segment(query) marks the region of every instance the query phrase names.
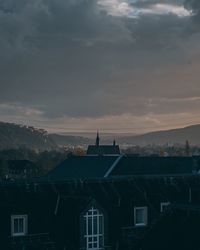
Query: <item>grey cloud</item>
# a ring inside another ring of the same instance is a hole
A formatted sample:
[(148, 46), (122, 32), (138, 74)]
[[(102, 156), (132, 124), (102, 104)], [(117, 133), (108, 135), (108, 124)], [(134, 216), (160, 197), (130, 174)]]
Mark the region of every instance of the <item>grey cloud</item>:
[(1, 0), (0, 5), (0, 40), (2, 47), (6, 47), (12, 51), (12, 47), (21, 53), (25, 49), (41, 48), (46, 49), (47, 47), (52, 48), (56, 46), (60, 46), (64, 47), (66, 43), (83, 41), (87, 44), (92, 44), (93, 40), (104, 39), (108, 37), (115, 39), (119, 36), (125, 35), (126, 29), (122, 26), (118, 20), (114, 20), (106, 15), (106, 13), (99, 10), (96, 1), (80, 0), (72, 1), (56, 0), (51, 0), (47, 1), (43, 0), (34, 0), (26, 1), (20, 0), (16, 2), (15, 0)]
[(130, 4), (134, 6), (141, 7), (147, 7), (152, 5), (153, 4), (161, 3), (164, 4), (174, 4), (183, 5), (184, 1), (185, 0), (161, 0), (163, 1), (155, 0), (140, 0), (134, 1), (130, 0)]
[[(193, 60), (188, 53), (193, 47), (192, 43), (185, 51), (185, 41), (183, 35), (190, 22), (189, 18), (180, 18), (174, 15), (158, 16), (144, 16), (138, 20), (121, 17), (114, 17), (101, 10), (96, 1), (86, 0), (32, 0), (28, 1), (22, 0), (0, 0), (0, 60), (1, 88), (0, 97), (2, 103), (18, 103), (23, 107), (37, 106), (43, 116), (56, 118), (64, 116), (77, 117), (97, 117), (107, 115), (119, 115), (127, 112), (138, 115), (144, 115), (150, 112), (165, 113), (173, 110), (173, 106), (162, 102), (155, 108), (144, 100), (178, 96), (193, 96), (194, 92), (200, 95), (197, 84), (196, 70), (188, 73), (194, 74), (194, 81), (188, 85), (187, 76), (179, 77), (173, 72), (168, 73), (167, 69), (187, 64), (188, 59)], [(194, 38), (194, 43), (200, 42), (198, 38)], [(182, 107), (192, 104), (187, 102)], [(181, 104), (177, 110), (181, 111)], [(168, 4), (173, 1), (164, 1)], [(147, 0), (142, 2), (147, 5)]]
[(186, 8), (187, 8), (193, 11), (193, 15), (192, 19), (193, 23), (192, 22), (192, 27), (190, 27), (190, 31), (193, 32), (199, 32), (200, 30), (200, 1), (196, 0), (185, 0), (185, 4)]
[(185, 6), (189, 8), (192, 8), (196, 14), (199, 13), (200, 9), (200, 2), (197, 0), (185, 0)]
[[(51, 49), (57, 47), (65, 47), (67, 43), (79, 43), (81, 42), (88, 46), (90, 46), (97, 42), (112, 42), (121, 41), (134, 42), (139, 36), (137, 33), (137, 29), (145, 29), (143, 33), (146, 33), (148, 29), (154, 32), (152, 36), (156, 34), (157, 35), (168, 26), (176, 23), (180, 24), (179, 18), (171, 17), (165, 24), (162, 20), (147, 19), (146, 24), (144, 20), (137, 21), (133, 20), (127, 20), (125, 21), (119, 18), (108, 16), (105, 11), (101, 11), (96, 1), (82, 0), (71, 1), (57, 0), (51, 0), (47, 1), (43, 0), (34, 0), (27, 1), (21, 0), (17, 1), (11, 0), (0, 0), (0, 34), (1, 54), (5, 56), (20, 55), (35, 52), (34, 49)], [(157, 22), (162, 23), (161, 27), (158, 27)], [(146, 4), (148, 1), (142, 2)]]

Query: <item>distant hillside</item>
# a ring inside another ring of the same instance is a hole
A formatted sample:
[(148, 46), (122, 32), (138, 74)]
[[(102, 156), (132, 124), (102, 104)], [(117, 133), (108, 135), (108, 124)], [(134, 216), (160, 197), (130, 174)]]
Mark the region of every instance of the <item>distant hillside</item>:
[[(30, 149), (42, 151), (49, 150), (54, 150), (64, 146), (69, 147), (83, 146), (86, 148), (90, 144), (95, 144), (95, 136), (90, 138), (76, 135), (72, 135), (48, 134), (45, 130), (32, 127), (30, 127), (9, 123), (0, 122), (0, 150), (5, 149), (15, 149), (24, 147)], [(200, 145), (200, 124), (197, 125), (189, 126), (184, 128), (168, 130), (164, 131), (159, 131), (148, 133), (141, 135), (128, 135), (126, 136), (113, 134), (111, 135), (105, 135), (101, 136), (100, 144), (112, 144), (114, 137), (119, 145), (137, 145), (144, 146), (150, 144), (163, 145), (168, 143), (172, 145), (177, 143), (184, 144), (187, 139), (191, 145)]]
[[(131, 145), (139, 145), (144, 146), (150, 144), (163, 145), (168, 143), (172, 145), (177, 143), (181, 144), (185, 144), (186, 140), (188, 140), (190, 144), (196, 145), (200, 145), (200, 124), (196, 125), (190, 126), (183, 128), (161, 131), (152, 132), (141, 135), (129, 135), (123, 136), (123, 134), (100, 134), (100, 144), (112, 144), (114, 138), (116, 140), (117, 144), (122, 145), (122, 144)], [(82, 135), (75, 134), (69, 135), (71, 134), (58, 135), (60, 134), (50, 134), (49, 137), (59, 146), (83, 146), (87, 147), (87, 145), (95, 143), (96, 134), (94, 133), (88, 138), (83, 132)]]
[(49, 136), (59, 147), (68, 146), (85, 146), (91, 143), (94, 143), (93, 140), (90, 139), (85, 137), (80, 136), (66, 135), (54, 134), (50, 134)]
[(0, 150), (3, 149), (17, 148), (24, 147), (35, 150), (39, 150), (42, 151), (47, 150), (56, 149), (57, 147), (56, 143), (50, 138), (46, 131), (41, 129), (37, 129), (33, 127), (30, 127), (8, 123), (0, 122)]
[(190, 144), (196, 145), (200, 145), (200, 124), (196, 125), (194, 125), (183, 128), (169, 130), (163, 131), (158, 131), (145, 134), (136, 136), (131, 136), (123, 137), (119, 139), (119, 143), (124, 143), (134, 145), (141, 145), (154, 144), (161, 145), (169, 143), (171, 144), (176, 143), (185, 144), (186, 140), (188, 140)]
[[(96, 133), (67, 133), (65, 134), (50, 134), (49, 136), (57, 145), (61, 147), (66, 146), (84, 146), (86, 147), (91, 144), (94, 145), (95, 143), (96, 137)], [(112, 144), (114, 139), (119, 138), (120, 138), (119, 135), (115, 134), (109, 134), (101, 133), (100, 136), (100, 144)]]

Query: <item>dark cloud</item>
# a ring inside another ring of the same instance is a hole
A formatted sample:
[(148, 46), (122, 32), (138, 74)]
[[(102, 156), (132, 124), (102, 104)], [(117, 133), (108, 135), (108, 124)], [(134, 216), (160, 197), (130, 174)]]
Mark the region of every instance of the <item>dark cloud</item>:
[[(199, 37), (188, 32), (191, 25), (191, 16), (181, 17), (173, 13), (168, 13), (163, 15), (143, 14), (137, 18), (124, 15), (111, 15), (111, 12), (96, 1), (86, 0), (0, 0), (0, 63), (1, 85), (0, 100), (1, 98), (0, 117), (4, 117), (7, 109), (12, 115), (16, 104), (16, 111), (27, 120), (27, 114), (39, 115), (39, 118), (58, 119), (62, 117), (92, 117), (96, 118), (106, 116), (119, 116), (127, 113), (138, 116), (144, 116), (149, 113), (162, 114), (169, 112), (181, 112), (189, 107), (195, 108), (200, 104), (193, 99), (186, 99), (192, 96), (200, 96), (197, 65), (199, 65), (200, 58), (198, 52)], [(141, 8), (146, 8), (161, 1), (139, 1), (130, 1), (132, 5)], [(174, 1), (166, 0), (161, 3), (182, 5), (182, 0)], [(183, 98), (183, 102), (177, 101), (177, 105), (169, 99)], [(194, 9), (196, 5), (191, 3), (190, 8)], [(175, 111), (173, 104), (177, 107)]]
[(200, 8), (200, 2), (197, 0), (185, 0), (185, 6), (192, 9), (194, 12), (194, 14), (199, 14)]
[(185, 7), (193, 11), (193, 15), (191, 19), (193, 21), (192, 24), (189, 29), (192, 32), (190, 33), (196, 32), (200, 32), (200, 1), (196, 0), (185, 0)]
[(9, 1), (5, 0), (1, 0), (0, 5), (0, 19), (1, 27), (0, 32), (1, 42), (4, 47), (26, 50), (25, 49), (41, 48), (45, 49), (50, 48), (65, 47), (66, 43), (75, 43), (82, 42), (89, 46), (95, 41), (105, 39), (111, 40), (120, 38), (121, 36), (125, 37), (126, 29), (122, 26), (120, 21), (107, 16), (106, 12), (100, 11), (96, 1), (82, 0), (65, 1), (63, 0), (35, 0), (25, 1), (21, 0), (17, 1), (11, 0)]

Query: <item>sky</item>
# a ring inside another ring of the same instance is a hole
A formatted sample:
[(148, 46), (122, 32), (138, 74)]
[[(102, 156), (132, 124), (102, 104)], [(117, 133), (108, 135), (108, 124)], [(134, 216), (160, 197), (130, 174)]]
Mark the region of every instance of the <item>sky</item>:
[(174, 128), (200, 123), (200, 0), (194, 0), (30, 0), (0, 0), (0, 121), (12, 122), (44, 128), (51, 132), (93, 132), (97, 130), (104, 132), (125, 133), (137, 133)]

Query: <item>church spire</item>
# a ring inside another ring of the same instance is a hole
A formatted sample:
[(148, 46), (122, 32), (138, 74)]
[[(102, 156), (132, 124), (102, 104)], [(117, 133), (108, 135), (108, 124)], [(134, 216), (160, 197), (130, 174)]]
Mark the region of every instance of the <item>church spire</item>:
[(96, 144), (96, 146), (99, 146), (100, 139), (99, 136), (99, 132), (97, 131)]

